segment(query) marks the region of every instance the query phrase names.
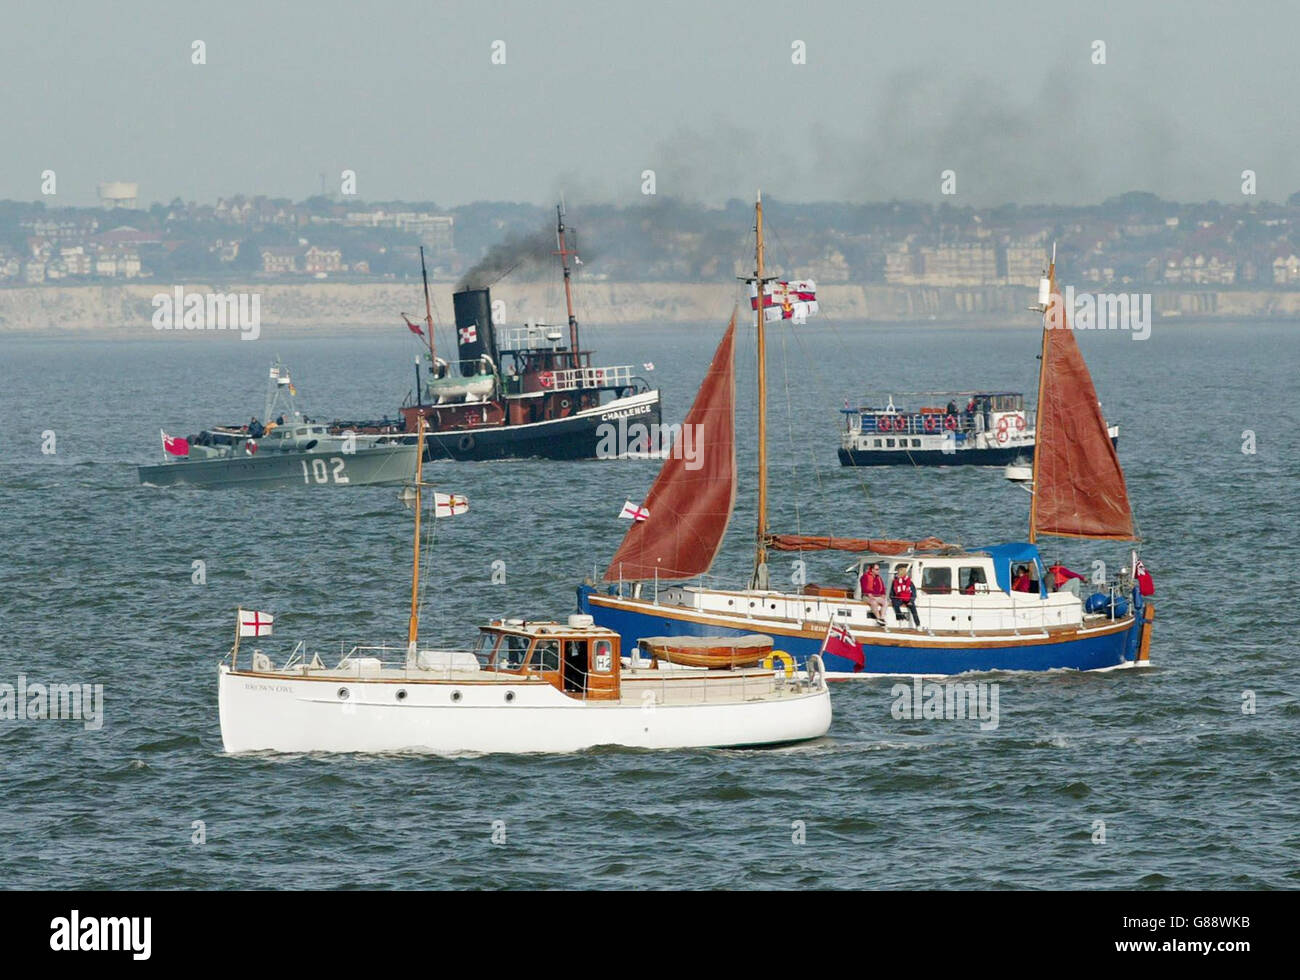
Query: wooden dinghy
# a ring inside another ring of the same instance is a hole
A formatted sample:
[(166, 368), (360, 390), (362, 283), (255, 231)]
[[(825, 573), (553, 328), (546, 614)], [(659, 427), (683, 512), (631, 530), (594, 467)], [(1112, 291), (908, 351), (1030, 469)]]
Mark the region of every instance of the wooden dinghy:
[(736, 637), (700, 637), (678, 636), (641, 638), (638, 643), (643, 658), (648, 657), (653, 667), (661, 660), (680, 665), (713, 669), (722, 669), (751, 666), (767, 658), (772, 652), (774, 644), (772, 637), (758, 634)]

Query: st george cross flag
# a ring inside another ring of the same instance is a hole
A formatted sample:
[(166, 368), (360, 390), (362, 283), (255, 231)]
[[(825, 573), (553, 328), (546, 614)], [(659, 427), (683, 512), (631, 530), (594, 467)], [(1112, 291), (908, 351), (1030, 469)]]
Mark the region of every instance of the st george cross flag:
[(181, 457), (189, 455), (190, 450), (190, 446), (187, 440), (183, 438), (175, 438), (171, 437), (164, 431), (160, 429), (164, 451), (171, 455)]
[(468, 511), (469, 505), (467, 498), (461, 495), (451, 494), (435, 493), (435, 517), (448, 517), (462, 514)]
[[(808, 316), (819, 312), (815, 282), (811, 280), (798, 280), (790, 282), (776, 281), (764, 285), (764, 322), (774, 322), (786, 319), (799, 323), (805, 322)], [(755, 283), (750, 283), (751, 309), (757, 310), (757, 289)]]
[(823, 645), (822, 652), (850, 660), (854, 665), (855, 672), (863, 670), (865, 665), (865, 659), (861, 646), (853, 639), (849, 630), (842, 625), (838, 625), (832, 622), (828, 628), (828, 633)]
[(619, 519), (626, 519), (638, 522), (647, 520), (650, 515), (648, 510), (642, 506), (636, 505), (630, 501), (626, 501), (619, 515)]
[(249, 611), (240, 608), (238, 612), (238, 636), (267, 636), (272, 634), (273, 616), (265, 612)]
[(477, 330), (476, 325), (471, 325), (459, 329), (459, 336), (461, 344), (471, 344), (477, 342)]

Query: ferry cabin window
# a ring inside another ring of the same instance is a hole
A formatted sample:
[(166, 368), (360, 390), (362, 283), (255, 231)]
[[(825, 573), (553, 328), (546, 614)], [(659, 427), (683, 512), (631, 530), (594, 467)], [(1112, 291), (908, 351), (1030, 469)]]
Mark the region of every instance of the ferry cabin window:
[(886, 440), (886, 448), (895, 448), (895, 441), (892, 437)]
[(921, 440), (918, 438), (914, 438), (910, 441), (913, 448), (919, 448), (921, 444)]
[(538, 640), (533, 650), (530, 666), (534, 671), (558, 671), (560, 664), (559, 644), (557, 640)]
[(612, 644), (609, 640), (597, 640), (594, 649), (593, 670), (603, 673), (612, 671), (613, 661)]
[(987, 584), (984, 567), (980, 566), (964, 566), (959, 569), (958, 581), (963, 594), (972, 594), (987, 591)]
[(880, 448), (882, 444), (882, 439), (876, 438), (873, 442), (873, 446), (876, 448)]
[(922, 591), (928, 594), (943, 594), (951, 592), (952, 576), (952, 570), (949, 566), (925, 567), (922, 573), (922, 581), (921, 585)]

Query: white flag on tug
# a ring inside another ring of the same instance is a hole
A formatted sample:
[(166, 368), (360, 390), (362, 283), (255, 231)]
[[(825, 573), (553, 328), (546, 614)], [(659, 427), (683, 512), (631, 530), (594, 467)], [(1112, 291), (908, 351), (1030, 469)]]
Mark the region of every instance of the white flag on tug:
[(435, 493), (435, 517), (448, 517), (466, 513), (470, 507), (466, 497), (454, 494)]
[[(816, 297), (816, 286), (813, 280), (775, 281), (764, 285), (764, 322), (773, 322), (787, 319), (802, 324), (809, 315), (817, 313), (819, 309)], [(757, 291), (756, 284), (750, 283), (751, 309), (757, 310)]]
[(273, 616), (265, 612), (249, 611), (240, 608), (238, 612), (238, 636), (267, 636), (272, 634)]
[(630, 501), (626, 501), (619, 515), (619, 519), (626, 519), (638, 522), (647, 520), (650, 515), (647, 509)]

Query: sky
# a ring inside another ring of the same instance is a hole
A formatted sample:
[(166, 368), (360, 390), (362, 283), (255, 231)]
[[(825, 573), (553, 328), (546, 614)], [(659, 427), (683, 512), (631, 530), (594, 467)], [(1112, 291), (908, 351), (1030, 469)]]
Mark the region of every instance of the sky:
[[(1300, 91), (1300, 5), (1280, 2), (1092, 2), (1067, 10), (1039, 2), (799, 2), (680, 0), (573, 2), (538, 0), (160, 3), (156, 1), (4, 3), (0, 3), (0, 198), (82, 206), (95, 203), (99, 180), (138, 180), (143, 203), (181, 198), (206, 203), (240, 192), (298, 199), (342, 188), (342, 171), (354, 170), (360, 200), (434, 201), (445, 207), (483, 200), (637, 203), (653, 170), (655, 193), (715, 205), (762, 190), (787, 201), (947, 200), (959, 205), (1088, 204), (1134, 189), (1181, 201), (1242, 201), (1242, 170), (1256, 172), (1258, 199), (1281, 201), (1300, 188), (1296, 93)], [(41, 197), (42, 172), (56, 173), (56, 195)], [(945, 170), (955, 172), (955, 195), (940, 194)], [(203, 41), (206, 64), (193, 64), (194, 41)], [(805, 43), (805, 63), (793, 63), (797, 40)], [(1095, 64), (1096, 40), (1105, 43), (1105, 64)]]

